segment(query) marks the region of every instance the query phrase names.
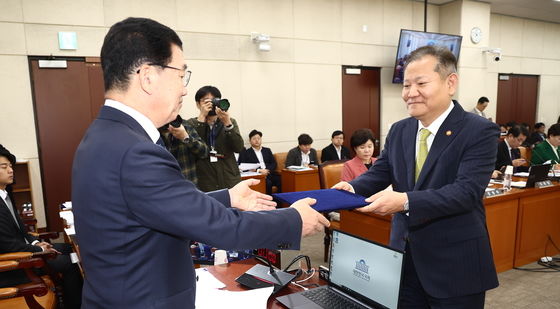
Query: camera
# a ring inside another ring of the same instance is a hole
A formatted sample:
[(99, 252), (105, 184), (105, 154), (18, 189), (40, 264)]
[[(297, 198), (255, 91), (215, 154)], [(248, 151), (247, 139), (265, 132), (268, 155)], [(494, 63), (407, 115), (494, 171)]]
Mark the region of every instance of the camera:
[[(177, 115), (176, 119), (169, 123), (169, 125), (170, 125), (176, 128), (180, 127), (183, 121), (182, 117), (179, 115)], [(167, 127), (166, 125), (165, 127)]]
[(214, 98), (212, 100), (212, 108), (215, 113), (215, 108), (217, 107), (224, 111), (226, 111), (229, 109), (230, 105), (228, 99)]
[(501, 48), (487, 48), (482, 51), (485, 52), (490, 53), (494, 55), (494, 61), (498, 62), (501, 60), (502, 52)]

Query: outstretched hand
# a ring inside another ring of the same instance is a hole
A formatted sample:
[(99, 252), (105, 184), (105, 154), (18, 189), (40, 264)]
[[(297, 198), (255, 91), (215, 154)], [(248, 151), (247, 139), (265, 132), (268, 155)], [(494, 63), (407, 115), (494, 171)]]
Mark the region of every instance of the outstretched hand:
[(252, 190), (250, 187), (258, 184), (261, 181), (257, 179), (248, 179), (243, 181), (242, 181), (229, 190), (231, 206), (241, 210), (250, 211), (271, 210), (276, 208), (276, 202), (272, 201), (272, 197), (268, 195)]

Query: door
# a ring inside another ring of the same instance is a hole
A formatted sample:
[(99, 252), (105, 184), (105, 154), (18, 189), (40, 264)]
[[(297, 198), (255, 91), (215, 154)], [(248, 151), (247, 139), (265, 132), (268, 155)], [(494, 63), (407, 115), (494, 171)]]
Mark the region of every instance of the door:
[(380, 68), (343, 66), (342, 69), (342, 100), (343, 130), (345, 133), (345, 139), (344, 144), (351, 149), (350, 144), (350, 137), (355, 130), (362, 128), (370, 128), (373, 132), (376, 139), (374, 156), (377, 157), (380, 152), (379, 146), (380, 130)]
[(536, 113), (538, 89), (538, 76), (532, 75), (506, 74), (499, 74), (498, 79), (498, 89), (497, 104), (496, 123), (503, 124), (512, 121), (519, 123), (527, 123), (532, 129), (536, 121)]
[(66, 63), (66, 67), (40, 67), (39, 60), (48, 60), (44, 57), (29, 57), (38, 146), (44, 199), (48, 230), (55, 231), (62, 231), (62, 224), (58, 214), (60, 204), (71, 199), (71, 171), (74, 153), (86, 130), (96, 115), (103, 102), (104, 91), (103, 86), (102, 70), (98, 60), (94, 58), (86, 60), (85, 58), (56, 58)]

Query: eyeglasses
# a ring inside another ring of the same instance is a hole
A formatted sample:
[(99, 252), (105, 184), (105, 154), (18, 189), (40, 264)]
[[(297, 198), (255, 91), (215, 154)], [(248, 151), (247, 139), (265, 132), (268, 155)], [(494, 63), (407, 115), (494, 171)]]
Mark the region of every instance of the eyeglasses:
[[(186, 68), (185, 69), (181, 69), (176, 67), (165, 65), (158, 64), (154, 63), (150, 63), (147, 65), (154, 66), (158, 66), (164, 69), (171, 69), (179, 71), (184, 73), (183, 77), (182, 75), (181, 77), (183, 82), (183, 86), (186, 87), (188, 84), (189, 83), (192, 72)], [(138, 69), (136, 74), (140, 73), (140, 69)]]

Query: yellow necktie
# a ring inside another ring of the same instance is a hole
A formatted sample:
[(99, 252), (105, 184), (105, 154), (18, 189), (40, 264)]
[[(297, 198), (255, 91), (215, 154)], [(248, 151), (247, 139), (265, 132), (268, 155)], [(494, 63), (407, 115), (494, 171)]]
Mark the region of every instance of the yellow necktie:
[(415, 180), (417, 180), (428, 154), (428, 150), (427, 139), (430, 135), (432, 133), (428, 130), (423, 128), (420, 130), (419, 139), (419, 146), (416, 161)]

